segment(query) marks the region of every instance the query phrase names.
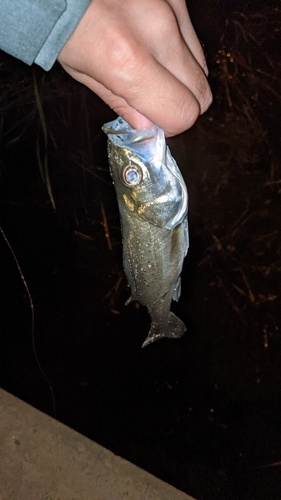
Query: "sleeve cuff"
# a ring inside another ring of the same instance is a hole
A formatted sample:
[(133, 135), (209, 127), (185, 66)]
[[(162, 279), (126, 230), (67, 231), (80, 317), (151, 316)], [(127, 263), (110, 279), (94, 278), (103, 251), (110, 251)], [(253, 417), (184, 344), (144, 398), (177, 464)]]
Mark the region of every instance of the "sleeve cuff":
[(67, 0), (67, 8), (60, 17), (50, 33), (44, 44), (41, 48), (34, 61), (37, 65), (41, 66), (45, 70), (50, 70), (57, 58), (60, 52), (76, 27), (92, 0)]

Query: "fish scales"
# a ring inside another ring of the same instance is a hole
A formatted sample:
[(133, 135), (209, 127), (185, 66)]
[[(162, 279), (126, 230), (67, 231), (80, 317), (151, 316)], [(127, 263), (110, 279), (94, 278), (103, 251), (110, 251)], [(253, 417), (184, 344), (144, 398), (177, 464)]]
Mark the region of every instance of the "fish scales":
[(131, 289), (131, 295), (126, 304), (135, 300), (146, 306), (151, 317), (151, 327), (143, 346), (163, 337), (177, 338), (182, 336), (186, 329), (184, 323), (170, 311), (171, 300), (178, 300), (180, 293), (180, 277), (184, 258), (188, 249), (187, 204), (187, 190), (180, 172), (166, 145), (163, 131), (154, 125), (151, 129), (133, 130), (121, 117), (105, 125), (103, 129), (108, 136), (108, 154), (110, 169), (116, 191), (120, 214), (123, 245), (123, 264), (128, 283)]

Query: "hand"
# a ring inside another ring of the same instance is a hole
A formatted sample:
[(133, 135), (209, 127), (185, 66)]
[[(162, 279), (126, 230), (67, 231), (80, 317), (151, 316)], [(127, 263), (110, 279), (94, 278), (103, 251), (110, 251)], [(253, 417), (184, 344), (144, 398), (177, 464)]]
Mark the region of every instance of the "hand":
[(191, 23), (184, 0), (93, 0), (59, 55), (58, 60), (66, 71), (74, 78), (87, 86), (99, 96), (134, 128), (150, 127), (154, 123), (164, 129), (166, 136), (175, 135), (191, 127), (198, 117), (207, 110), (212, 101), (212, 96), (206, 77), (208, 73), (202, 48)]

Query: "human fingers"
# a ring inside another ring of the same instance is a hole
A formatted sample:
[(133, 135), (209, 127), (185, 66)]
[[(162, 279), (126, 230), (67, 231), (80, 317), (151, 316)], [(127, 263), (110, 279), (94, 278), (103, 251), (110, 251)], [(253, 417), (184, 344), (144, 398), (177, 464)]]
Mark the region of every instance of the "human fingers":
[(141, 124), (152, 122), (163, 128), (167, 135), (175, 135), (190, 127), (196, 119), (208, 106), (208, 99), (204, 100), (204, 95), (208, 94), (208, 85), (203, 72), (179, 34), (178, 27), (175, 15), (167, 2), (163, 0), (134, 0), (119, 2), (112, 0), (95, 0), (90, 5), (85, 15), (61, 52), (59, 60), (63, 66), (72, 76), (86, 85), (94, 91), (118, 113), (122, 115), (134, 128), (139, 128)]
[(124, 98), (116, 95), (111, 91), (100, 83), (95, 80), (84, 73), (78, 72), (64, 65), (63, 64), (64, 69), (75, 79), (81, 83), (86, 86), (101, 98), (112, 109), (119, 115), (123, 117), (134, 129), (150, 128), (154, 123), (140, 113), (134, 108), (129, 105)]
[(169, 4), (173, 10), (177, 19), (180, 31), (189, 49), (198, 63), (202, 68), (207, 77), (209, 72), (207, 65), (205, 55), (203, 50), (202, 45), (198, 38), (190, 18), (187, 8), (185, 0), (167, 0)]
[[(135, 128), (139, 128), (141, 124), (151, 122), (156, 124), (163, 129), (167, 135), (175, 135), (190, 127), (195, 121), (200, 113), (199, 105), (192, 91), (159, 62), (155, 58), (151, 51), (155, 38), (157, 47), (162, 44), (161, 29), (166, 24), (167, 6), (166, 2), (152, 2), (157, 12), (164, 4), (165, 14), (153, 35), (146, 25), (148, 17), (150, 28), (155, 22), (155, 18), (150, 12), (145, 16), (140, 17), (144, 4), (133, 0), (131, 4), (136, 8), (128, 27), (124, 20), (125, 13), (116, 5), (116, 12), (105, 13), (105, 3), (97, 1), (91, 3), (88, 11), (88, 15), (83, 18), (62, 50), (59, 59), (64, 68), (75, 78), (93, 90), (119, 114), (125, 118)], [(174, 54), (168, 54), (169, 58)]]
[[(168, 95), (164, 88), (161, 92), (158, 85), (159, 93), (155, 96), (151, 95), (149, 100), (141, 97), (135, 85), (134, 90), (135, 95), (129, 96), (125, 91), (126, 99), (115, 93), (99, 82), (90, 77), (84, 73), (78, 72), (64, 65), (64, 69), (75, 79), (88, 87), (94, 92), (118, 114), (124, 118), (133, 128), (140, 129), (144, 127), (149, 128), (155, 123), (164, 130), (166, 137), (178, 134), (191, 127), (196, 120), (200, 112), (198, 104), (192, 93), (186, 92), (185, 87), (181, 84), (180, 91), (182, 95), (182, 106), (174, 104), (179, 98), (179, 92), (174, 88), (175, 95), (172, 96), (169, 88)], [(169, 84), (165, 78), (163, 83), (169, 87)], [(142, 93), (146, 92), (142, 86)]]
[[(201, 114), (207, 110), (212, 100), (212, 94), (204, 70), (205, 60), (201, 45), (191, 24), (189, 17), (185, 18), (186, 10), (185, 4), (178, 0), (177, 2), (178, 12), (181, 2), (183, 7), (181, 17), (182, 24), (186, 27), (186, 31), (190, 30), (189, 38), (193, 51), (189, 47), (178, 28), (179, 24), (178, 18), (168, 2), (154, 2), (157, 6), (160, 16), (153, 21), (153, 12), (151, 20), (148, 13), (145, 19), (138, 16), (138, 27), (143, 35), (143, 39), (140, 38), (140, 46), (152, 56), (162, 67), (163, 77), (166, 69), (177, 79), (185, 85), (187, 89), (193, 93), (199, 104)], [(146, 24), (153, 25), (153, 32), (147, 29)], [(152, 73), (160, 69), (155, 63)], [(183, 19), (188, 22), (183, 24)]]

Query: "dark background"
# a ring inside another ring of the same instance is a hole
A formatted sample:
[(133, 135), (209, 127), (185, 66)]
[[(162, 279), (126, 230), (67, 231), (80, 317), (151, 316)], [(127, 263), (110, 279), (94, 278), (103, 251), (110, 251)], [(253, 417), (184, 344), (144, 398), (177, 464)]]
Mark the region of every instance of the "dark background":
[[(281, 499), (281, 400), (280, 273), (281, 269), (280, 208), (280, 131), (280, 37), (281, 15), (280, 2), (201, 1), (188, 2), (192, 19), (207, 52), (214, 102), (210, 110), (188, 132), (167, 141), (189, 187), (190, 250), (182, 272), (182, 297), (172, 308), (187, 324), (187, 332), (181, 340), (163, 340), (141, 349), (151, 323), (145, 308), (124, 304), (129, 295), (122, 267), (122, 247), (116, 198), (107, 166), (106, 140), (100, 126), (116, 116), (95, 95), (72, 80), (56, 65), (48, 74), (1, 54), (0, 125), (0, 223), (14, 255), (1, 234), (0, 386), (8, 391), (180, 489), (201, 500)], [(16, 257), (29, 289), (34, 307), (35, 328), (33, 332), (30, 300), (15, 260)]]

